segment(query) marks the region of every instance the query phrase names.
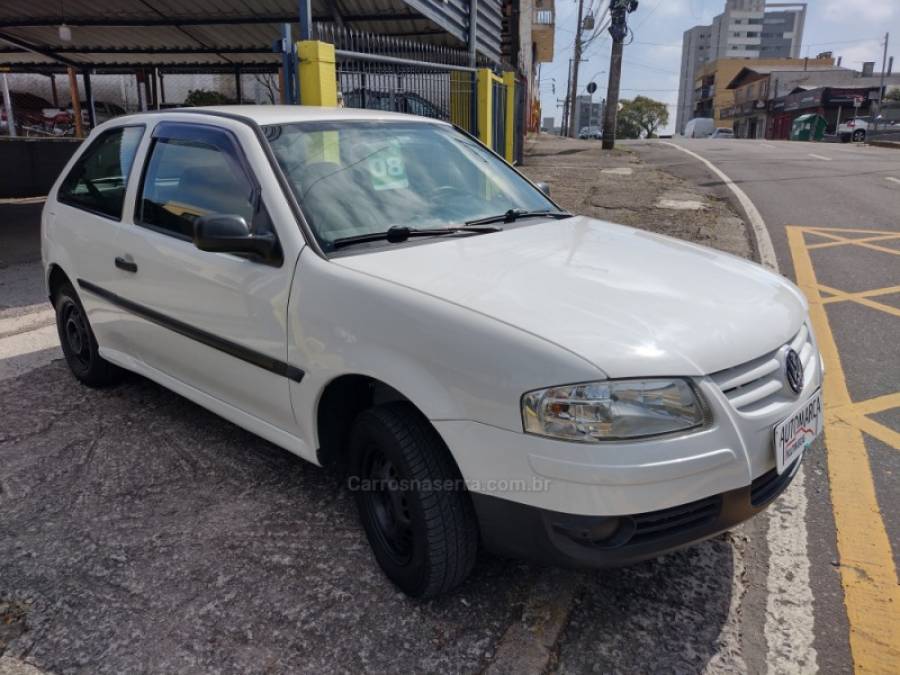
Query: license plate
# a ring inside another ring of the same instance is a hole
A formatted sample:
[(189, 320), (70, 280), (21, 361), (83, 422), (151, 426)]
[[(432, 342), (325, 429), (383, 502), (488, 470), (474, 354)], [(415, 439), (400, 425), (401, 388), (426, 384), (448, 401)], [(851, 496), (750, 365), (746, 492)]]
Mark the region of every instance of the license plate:
[(814, 440), (821, 434), (823, 426), (822, 399), (821, 390), (818, 391), (793, 413), (774, 428), (774, 436), (777, 474), (780, 474), (793, 463)]

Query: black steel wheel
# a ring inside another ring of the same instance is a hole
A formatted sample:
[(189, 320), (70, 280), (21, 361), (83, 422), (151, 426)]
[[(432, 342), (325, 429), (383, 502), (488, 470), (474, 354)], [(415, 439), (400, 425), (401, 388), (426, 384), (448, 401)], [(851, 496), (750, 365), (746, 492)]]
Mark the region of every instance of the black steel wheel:
[(66, 283), (59, 288), (54, 297), (58, 333), (62, 349), (68, 365), (75, 377), (89, 386), (98, 387), (114, 383), (120, 379), (123, 371), (100, 356), (97, 342), (92, 330), (85, 310), (72, 286)]
[(351, 430), (349, 443), (350, 475), (348, 486), (354, 494), (361, 520), (376, 559), (390, 580), (411, 597), (426, 598), (450, 591), (462, 583), (471, 571), (477, 557), (478, 529), (474, 509), (457, 467), (448, 449), (430, 422), (411, 403), (397, 402), (369, 408), (357, 417)]

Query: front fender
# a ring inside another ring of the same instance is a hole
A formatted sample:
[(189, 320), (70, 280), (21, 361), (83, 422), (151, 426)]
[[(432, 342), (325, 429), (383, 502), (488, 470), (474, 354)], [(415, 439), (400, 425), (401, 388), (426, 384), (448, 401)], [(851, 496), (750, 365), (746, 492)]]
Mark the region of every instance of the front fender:
[(304, 249), (295, 274), (288, 315), (288, 361), (307, 372), (302, 382), (292, 386), (292, 401), (300, 430), (317, 447), (315, 432), (316, 407), (325, 385), (343, 374), (363, 374), (386, 383), (406, 396), (431, 420), (469, 420), (521, 432), (520, 399), (524, 392), (554, 384), (606, 378), (604, 373), (584, 359), (548, 341), (484, 315), (427, 294), (335, 264)]

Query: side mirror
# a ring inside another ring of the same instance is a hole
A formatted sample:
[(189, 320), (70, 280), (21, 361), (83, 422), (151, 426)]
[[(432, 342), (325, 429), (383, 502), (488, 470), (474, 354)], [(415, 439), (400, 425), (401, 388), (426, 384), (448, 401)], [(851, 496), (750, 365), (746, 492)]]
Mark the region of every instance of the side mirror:
[(549, 183), (541, 181), (542, 182), (536, 182), (535, 185), (539, 190), (549, 197), (551, 193), (551, 191)]
[(274, 256), (277, 245), (277, 241), (273, 234), (252, 234), (244, 217), (232, 214), (210, 214), (196, 219), (194, 223), (194, 236), (193, 241), (196, 247), (202, 251), (254, 255), (266, 260), (271, 260)]

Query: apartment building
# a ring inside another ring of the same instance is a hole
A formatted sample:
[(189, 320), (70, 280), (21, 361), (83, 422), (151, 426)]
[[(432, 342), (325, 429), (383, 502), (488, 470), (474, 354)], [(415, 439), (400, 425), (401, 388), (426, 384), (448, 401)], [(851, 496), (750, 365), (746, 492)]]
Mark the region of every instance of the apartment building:
[(764, 59), (795, 58), (799, 57), (806, 14), (806, 3), (767, 3), (763, 0), (726, 0), (724, 11), (713, 19), (711, 24), (692, 27), (684, 33), (678, 99), (676, 111), (676, 132), (683, 133), (686, 122), (693, 117), (697, 102), (696, 82), (702, 70), (719, 59)]

